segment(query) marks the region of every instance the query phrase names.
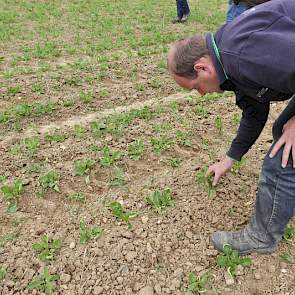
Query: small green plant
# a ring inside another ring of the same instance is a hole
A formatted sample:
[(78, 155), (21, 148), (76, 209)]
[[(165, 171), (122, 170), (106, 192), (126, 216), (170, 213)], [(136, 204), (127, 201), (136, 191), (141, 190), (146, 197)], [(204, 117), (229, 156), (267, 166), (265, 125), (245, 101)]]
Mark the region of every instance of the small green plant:
[(176, 135), (176, 139), (177, 143), (183, 146), (188, 146), (189, 148), (192, 144), (191, 138), (192, 136), (192, 132), (188, 131), (190, 132), (185, 132), (178, 130), (177, 129)]
[(112, 151), (108, 148), (110, 147), (105, 146), (102, 150), (102, 157), (100, 160), (100, 162), (101, 166), (105, 167), (109, 167), (113, 165), (116, 162), (120, 160), (122, 156), (121, 152), (117, 151)]
[(38, 256), (41, 261), (46, 262), (54, 259), (55, 256), (60, 249), (62, 244), (61, 240), (59, 239), (54, 240), (54, 238), (51, 242), (48, 237), (49, 236), (44, 236), (41, 241), (40, 243), (36, 243), (32, 245), (33, 250), (34, 250), (39, 254)]
[(128, 191), (128, 187), (127, 189), (124, 173), (124, 171), (120, 168), (115, 166), (111, 173), (110, 186), (114, 187), (118, 187), (122, 189), (124, 191)]
[(17, 86), (13, 86), (8, 88), (7, 93), (9, 96), (14, 96), (19, 93), (21, 92), (21, 88), (18, 84)]
[(211, 196), (215, 189), (214, 190), (213, 181), (213, 177), (212, 175), (206, 176), (207, 167), (206, 169), (206, 167), (197, 172), (195, 178), (197, 183), (203, 186), (208, 195)]
[(46, 293), (48, 295), (52, 295), (54, 290), (54, 281), (58, 280), (60, 276), (56, 275), (52, 275), (50, 274), (47, 266), (45, 266), (43, 271), (37, 279), (32, 281), (28, 286), (28, 288), (32, 289), (36, 289)]
[(90, 122), (90, 130), (92, 134), (93, 137), (101, 137), (106, 131), (106, 124), (105, 122), (101, 122), (94, 121)]
[(83, 221), (80, 221), (80, 243), (83, 244), (84, 244), (90, 240), (97, 239), (101, 237), (103, 233), (103, 229), (101, 227), (97, 226), (95, 226), (91, 228), (86, 225)]
[(131, 229), (132, 225), (130, 221), (130, 220), (134, 218), (138, 215), (137, 213), (132, 211), (124, 212), (123, 209), (122, 205), (118, 202), (117, 201), (113, 201), (110, 205), (110, 206), (112, 210), (113, 215), (118, 218), (126, 222), (128, 226), (129, 229), (130, 227)]
[(218, 255), (216, 259), (217, 264), (218, 266), (226, 268), (228, 272), (231, 276), (234, 276), (238, 265), (240, 265), (244, 267), (250, 266), (252, 262), (250, 258), (244, 257), (240, 257), (238, 251), (232, 249), (230, 245), (224, 245), (223, 250), (224, 254), (222, 255)]
[(151, 141), (150, 141), (153, 147), (154, 153), (159, 156), (161, 153), (161, 152), (170, 148), (172, 148), (171, 147), (173, 143), (171, 139), (164, 135), (162, 135), (160, 136), (151, 138)]
[(16, 212), (18, 208), (18, 201), (20, 196), (23, 192), (24, 190), (22, 181), (17, 179), (10, 185), (3, 185), (1, 188), (2, 193), (4, 194), (4, 199), (7, 204), (8, 208), (7, 207), (7, 212), (12, 213)]
[(2, 183), (6, 181), (7, 179), (7, 177), (3, 175), (0, 175), (0, 183)]
[(54, 131), (53, 133), (46, 133), (45, 136), (45, 140), (51, 143), (52, 142), (64, 142), (66, 138), (66, 136), (62, 133), (58, 131)]
[(221, 117), (219, 116), (217, 116), (215, 120), (215, 126), (217, 129), (220, 135), (224, 134), (223, 133), (223, 121)]
[(240, 123), (241, 118), (241, 114), (239, 113), (235, 113), (232, 118), (232, 123), (234, 126), (238, 126)]
[(85, 136), (86, 130), (85, 128), (79, 125), (75, 125), (74, 128), (74, 136), (79, 138), (83, 138)]
[(195, 114), (201, 117), (202, 118), (207, 118), (209, 114), (208, 109), (202, 105), (196, 105), (194, 109)]
[(205, 274), (200, 277), (195, 277), (197, 276), (193, 273), (191, 272), (189, 273), (188, 284), (188, 288), (187, 295), (198, 295), (206, 292), (206, 286), (208, 283), (208, 281), (209, 279), (207, 274)]
[(294, 264), (295, 264), (295, 255), (292, 255), (291, 253), (287, 253), (285, 254), (280, 256), (282, 260), (283, 260), (289, 263)]
[(167, 158), (168, 162), (172, 168), (176, 168), (179, 167), (180, 163), (181, 163), (181, 159), (172, 157), (168, 158), (168, 160)]
[(174, 206), (174, 202), (172, 196), (171, 190), (170, 188), (166, 188), (162, 191), (158, 191), (158, 190), (153, 192), (148, 196), (146, 198), (146, 202), (159, 212), (167, 207), (172, 206)]
[(60, 176), (61, 175), (57, 172), (53, 170), (51, 171), (48, 172), (48, 173), (44, 175), (39, 177), (39, 183), (42, 188), (42, 191), (40, 195), (41, 197), (48, 188), (51, 188), (57, 192), (60, 192), (58, 184)]
[(91, 91), (87, 91), (85, 92), (81, 91), (79, 97), (80, 95), (80, 100), (84, 103), (90, 103), (94, 100), (94, 96), (95, 97), (93, 92)]
[(37, 93), (44, 93), (44, 89), (42, 85), (39, 83), (35, 83), (33, 84), (32, 84), (31, 88), (32, 92)]
[(32, 155), (36, 153), (40, 147), (40, 142), (38, 137), (34, 137), (32, 138), (28, 138), (24, 139), (22, 143), (25, 147), (29, 154)]
[(71, 194), (68, 197), (69, 199), (83, 203), (85, 202), (85, 195), (83, 193), (79, 192), (75, 192)]
[(89, 174), (90, 170), (92, 169), (96, 162), (95, 160), (89, 159), (84, 159), (82, 160), (78, 160), (74, 162), (74, 175), (77, 176), (83, 176)]
[(1, 266), (0, 267), (0, 281), (4, 279), (5, 279), (6, 275), (7, 275), (7, 271), (5, 267)]
[(144, 145), (144, 141), (141, 139), (136, 139), (136, 140), (128, 145), (128, 154), (132, 160), (136, 160), (136, 161), (140, 159), (141, 158), (145, 148)]
[(246, 159), (244, 158), (242, 158), (241, 161), (235, 161), (231, 169), (232, 172), (236, 174), (238, 173), (245, 164), (246, 163)]
[(283, 241), (287, 243), (292, 244), (294, 235), (295, 233), (295, 227), (287, 227), (284, 232), (283, 237)]

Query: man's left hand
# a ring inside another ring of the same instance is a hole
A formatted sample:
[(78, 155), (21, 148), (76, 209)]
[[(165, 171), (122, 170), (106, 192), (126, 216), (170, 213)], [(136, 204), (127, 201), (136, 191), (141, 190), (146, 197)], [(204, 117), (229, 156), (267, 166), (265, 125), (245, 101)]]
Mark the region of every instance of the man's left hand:
[(282, 158), (282, 166), (284, 169), (287, 165), (290, 154), (291, 153), (292, 154), (293, 162), (293, 168), (295, 168), (295, 116), (292, 117), (292, 118), (287, 121), (283, 128), (283, 133), (279, 140), (276, 143), (271, 151), (270, 156), (272, 159), (282, 147), (283, 145), (284, 147)]

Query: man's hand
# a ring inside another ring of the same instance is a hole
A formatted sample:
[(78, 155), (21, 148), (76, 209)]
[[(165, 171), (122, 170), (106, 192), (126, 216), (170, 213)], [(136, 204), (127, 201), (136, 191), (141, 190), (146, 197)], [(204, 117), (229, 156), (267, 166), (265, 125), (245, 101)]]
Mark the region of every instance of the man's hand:
[(215, 186), (218, 182), (221, 177), (228, 171), (230, 170), (233, 165), (234, 162), (235, 161), (228, 157), (227, 157), (221, 161), (210, 166), (209, 167), (207, 172), (206, 175), (207, 176), (214, 174), (213, 185)]
[(283, 133), (279, 140), (276, 143), (271, 151), (270, 156), (272, 158), (275, 156), (282, 146), (284, 146), (284, 148), (282, 158), (282, 166), (284, 169), (287, 165), (290, 154), (291, 153), (292, 154), (293, 162), (293, 168), (295, 168), (295, 116), (292, 117), (292, 118), (287, 121), (283, 128)]

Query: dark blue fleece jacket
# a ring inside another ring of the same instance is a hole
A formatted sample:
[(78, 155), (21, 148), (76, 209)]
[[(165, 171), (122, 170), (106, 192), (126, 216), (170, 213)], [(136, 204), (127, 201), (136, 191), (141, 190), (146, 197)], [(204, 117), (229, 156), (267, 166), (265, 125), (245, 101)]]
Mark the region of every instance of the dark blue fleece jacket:
[[(217, 58), (210, 35), (205, 36), (210, 55), (213, 59), (219, 80), (221, 89), (234, 91), (236, 95), (236, 103), (243, 111), (242, 117), (237, 135), (233, 141), (227, 155), (238, 161), (249, 149), (259, 136), (267, 120), (270, 102), (289, 99), (295, 92), (295, 0), (274, 0), (249, 9), (232, 22), (224, 25), (215, 33), (214, 37), (220, 53), (221, 61)], [(229, 79), (224, 76), (223, 67)]]

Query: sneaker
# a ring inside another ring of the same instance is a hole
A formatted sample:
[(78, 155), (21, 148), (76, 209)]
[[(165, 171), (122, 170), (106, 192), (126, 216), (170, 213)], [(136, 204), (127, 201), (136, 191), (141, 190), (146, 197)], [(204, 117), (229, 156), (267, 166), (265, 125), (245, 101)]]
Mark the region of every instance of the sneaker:
[(228, 232), (222, 231), (216, 232), (211, 236), (211, 240), (214, 246), (218, 251), (223, 252), (224, 245), (230, 245), (233, 249), (238, 251), (240, 255), (246, 255), (252, 252), (255, 252), (263, 254), (269, 254), (273, 252), (277, 249), (277, 245), (270, 246), (254, 240), (250, 236), (246, 227), (245, 229), (235, 232)]
[(178, 23), (180, 23), (182, 20), (181, 19), (177, 17), (178, 18), (173, 19), (172, 22), (173, 24)]
[(188, 14), (184, 15), (183, 16), (181, 20), (181, 22), (186, 22), (190, 14), (189, 12)]

